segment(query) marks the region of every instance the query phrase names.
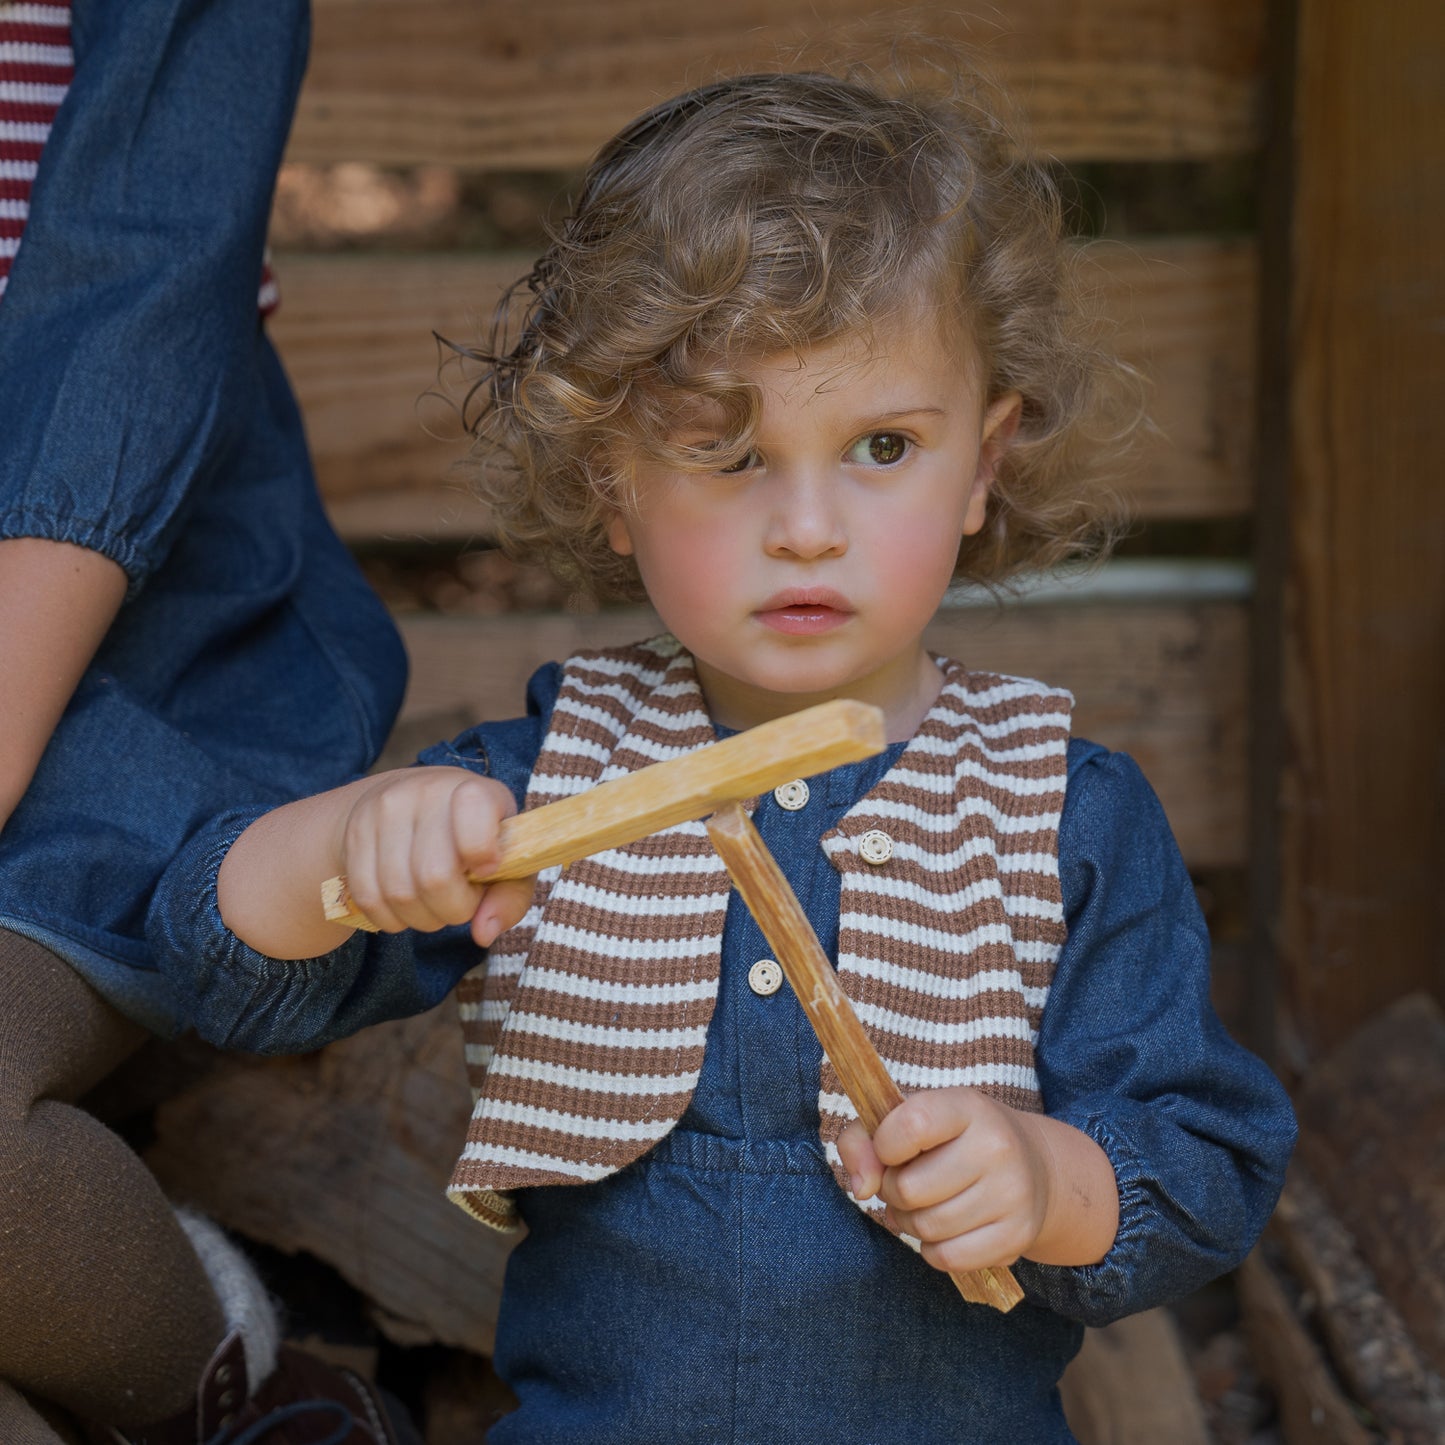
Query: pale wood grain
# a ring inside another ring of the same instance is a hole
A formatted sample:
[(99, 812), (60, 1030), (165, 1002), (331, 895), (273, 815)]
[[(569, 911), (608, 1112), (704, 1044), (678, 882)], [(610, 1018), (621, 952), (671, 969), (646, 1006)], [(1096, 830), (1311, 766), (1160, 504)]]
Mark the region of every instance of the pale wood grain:
[[(828, 42), (839, 26), (879, 11), (877, 0), (732, 0), (726, 5), (701, 5), (689, 0), (542, 0), (521, 6), (501, 0), (410, 0), (397, 6), (364, 0), (321, 0), (314, 6), (314, 52), (290, 145), (291, 156), (319, 161), (357, 158), (400, 164), (439, 162), (477, 168), (567, 168), (583, 164), (601, 142), (648, 105), (720, 74), (796, 67), (798, 49)], [(1256, 146), (1264, 12), (1261, 0), (1220, 0), (1183, 6), (1174, 0), (1092, 0), (1085, 18), (1054, 0), (1013, 0), (970, 22), (950, 0), (926, 0), (908, 16), (913, 26), (976, 43), (992, 68), (1019, 96), (1039, 148), (1064, 157), (1159, 159), (1240, 153)]]
[[(271, 327), (302, 404), (320, 482), (339, 529), (351, 540), (486, 536), (488, 516), (467, 491), (465, 435), (459, 419), (454, 372), (438, 390), (439, 349), (433, 331), (462, 344), (481, 340), (500, 292), (530, 264), (522, 256), (423, 255), (317, 256), (283, 253), (274, 261), (286, 298)], [(1250, 241), (1154, 240), (1136, 246), (1096, 245), (1087, 251), (1086, 276), (1102, 313), (1114, 324), (1119, 352), (1146, 377), (1148, 409), (1158, 432), (1147, 440), (1124, 488), (1138, 516), (1151, 518), (1239, 516), (1250, 509), (1254, 394), (1253, 345), (1257, 255)]]

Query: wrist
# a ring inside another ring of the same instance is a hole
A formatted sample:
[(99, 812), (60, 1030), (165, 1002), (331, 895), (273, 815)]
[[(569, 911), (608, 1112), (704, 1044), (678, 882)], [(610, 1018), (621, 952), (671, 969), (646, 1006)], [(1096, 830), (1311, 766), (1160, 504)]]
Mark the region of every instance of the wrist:
[(1081, 1130), (1045, 1115), (1024, 1115), (1022, 1124), (1031, 1140), (1040, 1175), (1040, 1191), (1043, 1201), (1042, 1220), (1037, 1237), (1023, 1255), (1036, 1263), (1061, 1266), (1082, 1266), (1100, 1263), (1112, 1246), (1118, 1228), (1119, 1198), (1113, 1167), (1103, 1149)]

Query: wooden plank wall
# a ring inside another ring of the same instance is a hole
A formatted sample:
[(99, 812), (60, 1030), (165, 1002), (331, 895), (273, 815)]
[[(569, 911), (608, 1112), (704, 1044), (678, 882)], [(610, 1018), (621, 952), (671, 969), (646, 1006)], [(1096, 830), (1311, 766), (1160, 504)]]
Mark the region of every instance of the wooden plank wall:
[(1341, 1040), (1374, 1012), (1415, 989), (1445, 1002), (1445, 915), (1440, 902), (1445, 849), (1445, 499), (1439, 476), (1445, 429), (1439, 394), (1445, 375), (1445, 164), (1445, 7), (1432, 0), (1363, 8), (1346, 0), (1299, 0), (1291, 154), (1294, 208), (1278, 269), (1290, 284), (1271, 291), (1287, 302), (1279, 320), (1289, 432), (1278, 476), (1281, 592), (1267, 618), (1282, 665), (1267, 705), (1282, 716), (1275, 803), (1279, 810), (1278, 896), (1264, 924), (1280, 943), (1282, 1008), (1301, 1063)]
[[(495, 0), (410, 0), (404, 5), (316, 0), (314, 53), (289, 154), (310, 166), (352, 161), (497, 172), (577, 168), (610, 132), (651, 101), (724, 71), (778, 67), (792, 53), (877, 7), (873, 0), (742, 0), (723, 8), (676, 0), (539, 0), (522, 7)], [(434, 330), (461, 340), (478, 335), (499, 288), (528, 265), (516, 252), (278, 254), (285, 301), (273, 328), (302, 400), (327, 501), (342, 533), (364, 550), (385, 539), (484, 540), (488, 521), (456, 475), (460, 445), (429, 435), (416, 399), (436, 381)], [(1245, 600), (1190, 598), (1186, 590), (1122, 603), (1066, 602), (991, 613), (962, 608), (939, 618), (939, 640), (975, 665), (1038, 675), (1076, 690), (1082, 732), (1135, 752), (1161, 793), (1192, 865), (1239, 868), (1246, 856)], [(1040, 147), (1070, 162), (1185, 163), (1251, 155), (1258, 146), (1263, 1), (1092, 0), (1080, 15), (1049, 0), (1019, 0), (988, 22), (965, 26), (948, 3), (910, 7), (907, 15), (948, 36), (965, 29), (1023, 101)], [(1093, 250), (1098, 284), (1120, 328), (1122, 348), (1153, 378), (1152, 411), (1160, 427), (1133, 496), (1142, 525), (1246, 518), (1250, 512), (1256, 250), (1252, 235), (1119, 236)], [(576, 617), (555, 611), (494, 618), (404, 617), (416, 664), (406, 716), (515, 710), (525, 672), (579, 640), (635, 636), (640, 620), (626, 613)]]

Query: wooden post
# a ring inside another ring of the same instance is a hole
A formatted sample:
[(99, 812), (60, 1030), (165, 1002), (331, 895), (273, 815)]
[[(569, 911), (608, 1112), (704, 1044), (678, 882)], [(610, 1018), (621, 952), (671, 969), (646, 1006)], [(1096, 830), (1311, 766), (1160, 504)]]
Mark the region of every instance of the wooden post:
[(1292, 211), (1286, 272), (1264, 275), (1263, 294), (1286, 288), (1287, 396), (1261, 400), (1264, 425), (1289, 428), (1284, 473), (1283, 587), (1279, 602), (1280, 693), (1258, 704), (1280, 708), (1277, 931), (1282, 1011), (1300, 1066), (1389, 1002), (1417, 988), (1445, 999), (1445, 490), (1439, 471), (1445, 452), (1445, 164), (1441, 164), (1445, 129), (1445, 7), (1436, 0), (1396, 0), (1368, 7), (1352, 0), (1295, 0)]

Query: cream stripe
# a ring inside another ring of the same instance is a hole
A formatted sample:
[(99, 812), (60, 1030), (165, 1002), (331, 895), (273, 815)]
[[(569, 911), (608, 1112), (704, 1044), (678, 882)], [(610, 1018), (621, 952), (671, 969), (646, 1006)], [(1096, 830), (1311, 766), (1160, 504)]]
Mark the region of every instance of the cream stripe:
[(961, 955), (989, 945), (1009, 947), (1012, 943), (1012, 933), (1005, 923), (988, 923), (972, 930), (958, 931), (927, 927), (919, 919), (896, 922), (867, 914), (850, 911), (839, 916), (839, 932), (842, 939), (846, 930), (851, 930), (867, 938), (879, 938)]
[[(617, 891), (574, 880), (569, 885), (566, 897), (567, 904), (577, 903), (607, 912), (635, 916), (640, 906), (653, 900), (639, 900)], [(677, 895), (666, 900), (669, 914), (682, 916), (703, 915), (716, 910), (716, 901), (706, 896)], [(649, 875), (652, 869), (635, 869), (630, 866), (632, 859), (620, 860), (616, 871), (629, 874)], [(687, 861), (707, 862), (714, 868), (718, 866), (715, 859), (701, 858)], [(669, 871), (679, 874), (702, 870), (674, 869)], [(599, 856), (610, 866), (611, 858), (604, 854)], [(663, 861), (649, 858), (648, 863)]]
[(1065, 690), (1056, 688), (1045, 689), (1035, 680), (998, 673), (998, 685), (987, 688), (970, 688), (966, 695), (968, 704), (974, 709), (993, 707), (1006, 702), (1019, 701), (1042, 704), (1056, 698), (1071, 696)]
[(1026, 797), (1049, 793), (1061, 793), (1060, 781), (1057, 777), (1032, 778), (1017, 776), (988, 769), (968, 757), (962, 757), (951, 773), (929, 773), (899, 767), (890, 774), (890, 781), (915, 787), (923, 793), (951, 796), (956, 792), (958, 779), (966, 776), (982, 785), (1013, 796)]
[(984, 797), (969, 795), (960, 799), (953, 813), (942, 815), (920, 812), (905, 801), (882, 798), (869, 800), (867, 809), (849, 815), (850, 822), (860, 825), (874, 821), (909, 822), (923, 832), (938, 834), (952, 832), (958, 818), (973, 816), (987, 818), (1001, 835), (1047, 830), (1055, 825), (1061, 810), (1057, 808), (1035, 813), (1017, 814), (1006, 813)]
[(0, 220), (27, 220), (29, 213), (29, 207), (28, 202), (21, 200), (14, 200), (0, 199)]
[(23, 104), (53, 107), (58, 107), (64, 99), (69, 85), (6, 81), (0, 80), (0, 103)]
[(961, 744), (968, 743), (987, 760), (996, 763), (1028, 763), (1052, 760), (1058, 751), (1058, 744), (1052, 740), (1039, 743), (1031, 743), (1009, 748), (990, 747), (981, 738), (971, 737), (965, 732), (963, 737), (917, 736), (910, 746), (923, 755), (950, 758), (956, 755)]
[[(596, 1164), (528, 1151), (481, 1141), (468, 1141), (460, 1156), (461, 1161), (544, 1171), (556, 1174), (570, 1180), (594, 1182), (615, 1171), (615, 1165)], [(467, 1185), (469, 1191), (485, 1186)]]
[(0, 158), (0, 180), (12, 180), (26, 182), (33, 182), (38, 172), (38, 163), (31, 161), (23, 161)]
[(499, 1099), (486, 1095), (477, 1111), (478, 1116), (495, 1121), (545, 1130), (582, 1140), (624, 1140), (630, 1142), (660, 1138), (671, 1128), (671, 1119), (666, 1115), (638, 1122), (621, 1119), (596, 1118)]
[[(915, 888), (910, 880), (883, 868), (859, 876), (855, 885), (859, 891), (874, 897), (891, 899), (910, 908), (916, 903), (930, 912), (960, 913), (999, 893), (996, 880), (985, 878), (958, 889), (938, 887), (926, 892)], [(941, 873), (940, 880), (951, 875)], [(1006, 871), (999, 860), (1000, 871)]]
[(0, 142), (42, 144), (47, 140), (51, 128), (49, 122), (23, 122), (0, 120)]
[(971, 1044), (984, 1039), (1012, 1039), (1032, 1042), (1036, 1034), (1025, 1019), (1003, 1016), (990, 1016), (975, 1020), (964, 1020), (953, 1022), (937, 1022), (909, 1014), (904, 1014), (862, 1001), (854, 1001), (854, 1010), (865, 1026), (887, 1033), (927, 1042), (953, 1046)]
[[(587, 953), (593, 953), (609, 960), (630, 959), (639, 961), (690, 960), (698, 955), (701, 945), (699, 940), (685, 937), (673, 939), (641, 938), (628, 938), (552, 923), (545, 923), (538, 931), (536, 943), (564, 947)], [(631, 916), (635, 917), (644, 910), (633, 908)], [(662, 913), (660, 906), (656, 911)]]
[(1012, 992), (1020, 995), (1028, 1007), (1042, 1009), (1049, 993), (1048, 987), (1033, 988), (1025, 985), (1021, 975), (1013, 969), (991, 969), (960, 977), (951, 977), (903, 967), (876, 959), (850, 956), (846, 958), (846, 971), (895, 987), (904, 989), (923, 998), (949, 998), (967, 1000), (988, 992)]
[(504, 1056), (493, 1064), (492, 1077), (525, 1077), (535, 1082), (591, 1093), (631, 1096), (654, 1094), (661, 1096), (689, 1094), (696, 1083), (696, 1074), (637, 1074), (601, 1071), (536, 1060), (522, 1061)]
[(71, 17), (69, 5), (45, 5), (29, 3), (15, 3), (0, 11), (4, 18), (4, 23), (60, 27), (68, 27)]
[(525, 973), (526, 986), (529, 990), (574, 998), (585, 998), (600, 1002), (639, 1005), (653, 1005), (683, 1002), (697, 1002), (712, 998), (716, 991), (716, 980), (682, 981), (652, 984), (634, 983), (611, 983), (559, 970), (534, 970)]
[(664, 1051), (701, 1048), (706, 1037), (706, 1025), (690, 1028), (627, 1028), (584, 1024), (554, 1019), (519, 1009), (514, 1003), (503, 1038), (514, 1032), (595, 1048), (608, 1049), (642, 1049)]

